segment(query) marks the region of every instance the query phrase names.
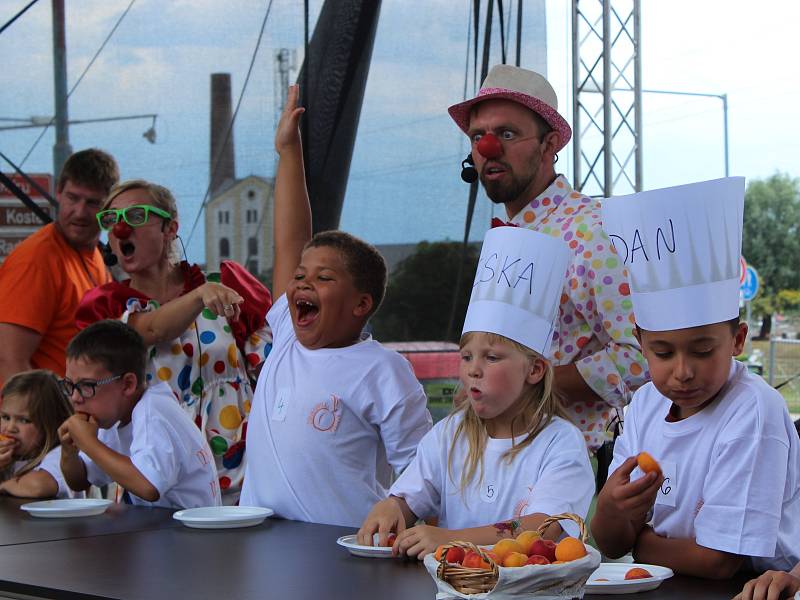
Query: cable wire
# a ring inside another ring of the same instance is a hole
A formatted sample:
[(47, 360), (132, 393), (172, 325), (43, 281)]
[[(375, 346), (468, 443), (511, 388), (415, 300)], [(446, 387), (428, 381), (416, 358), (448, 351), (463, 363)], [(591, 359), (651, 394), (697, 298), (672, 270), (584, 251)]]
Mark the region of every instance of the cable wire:
[[(273, 0), (269, 0), (254, 50), (250, 62), (246, 76), (233, 114), (220, 147), (224, 148), (228, 141), (237, 116), (252, 73), (255, 61), (256, 60), (273, 2)], [(222, 153), (220, 152), (215, 159), (209, 178), (209, 182), (202, 202), (187, 239), (187, 245), (190, 244), (194, 233), (205, 208), (206, 208), (211, 190), (211, 183), (219, 165)]]
[(39, 0), (33, 0), (21, 10), (1, 27), (0, 28), (0, 34), (1, 34), (30, 8)]
[[(107, 36), (86, 67), (67, 94), (67, 98), (69, 98), (83, 79), (109, 41), (132, 7), (136, 0), (131, 0), (128, 6), (119, 18)], [(50, 120), (44, 127), (42, 131), (20, 163), (20, 166), (24, 165), (26, 161), (34, 150), (49, 128), (55, 120), (55, 115)], [(53, 174), (56, 176), (59, 174)]]

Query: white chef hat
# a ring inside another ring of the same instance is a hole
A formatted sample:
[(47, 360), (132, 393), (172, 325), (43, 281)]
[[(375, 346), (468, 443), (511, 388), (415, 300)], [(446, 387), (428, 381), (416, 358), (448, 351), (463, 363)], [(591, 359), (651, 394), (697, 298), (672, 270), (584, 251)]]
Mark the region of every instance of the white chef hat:
[(644, 329), (654, 331), (675, 330), (726, 321), (739, 316), (739, 259), (741, 252), (744, 194), (744, 177), (731, 177), (605, 199), (602, 205), (603, 226), (627, 269), (636, 323)]
[(490, 229), (485, 236), (462, 334), (475, 331), (495, 333), (513, 340), (547, 357), (570, 256), (570, 249), (559, 239), (524, 228), (503, 226)]

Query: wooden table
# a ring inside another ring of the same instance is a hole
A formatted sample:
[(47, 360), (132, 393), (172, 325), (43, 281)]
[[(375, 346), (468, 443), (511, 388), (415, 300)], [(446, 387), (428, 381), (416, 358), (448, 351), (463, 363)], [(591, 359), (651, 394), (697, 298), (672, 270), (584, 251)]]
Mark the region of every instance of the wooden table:
[[(436, 587), (423, 566), (413, 560), (355, 558), (334, 543), (339, 536), (353, 532), (345, 528), (272, 519), (257, 527), (223, 530), (196, 530), (174, 525), (168, 511), (122, 506), (100, 516), (81, 519), (37, 519), (19, 514), (19, 501), (0, 499), (0, 595), (61, 599), (90, 598), (112, 598), (161, 600), (214, 598), (219, 600), (314, 599), (371, 599), (387, 600), (434, 599)], [(655, 591), (629, 597), (646, 600), (676, 599), (729, 600), (740, 588), (746, 577), (724, 582), (712, 582), (685, 577), (673, 577)]]

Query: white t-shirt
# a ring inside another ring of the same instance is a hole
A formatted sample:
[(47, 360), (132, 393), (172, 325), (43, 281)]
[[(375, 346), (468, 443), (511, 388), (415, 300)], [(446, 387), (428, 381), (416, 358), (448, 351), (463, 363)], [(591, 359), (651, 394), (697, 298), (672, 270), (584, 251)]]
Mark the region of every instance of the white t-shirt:
[[(98, 439), (109, 448), (130, 457), (133, 464), (158, 491), (161, 497), (155, 502), (148, 502), (130, 493), (132, 504), (137, 505), (173, 508), (189, 508), (221, 505), (221, 498), (213, 456), (205, 438), (190, 418), (179, 406), (166, 382), (147, 388), (133, 409), (131, 422), (121, 428), (118, 423), (109, 429), (98, 431)], [(90, 483), (99, 486), (110, 484), (113, 480), (104, 472), (82, 451), (80, 455), (86, 465), (87, 476)]]
[[(583, 436), (575, 426), (556, 416), (510, 464), (501, 456), (512, 447), (512, 439), (488, 439), (484, 455), (483, 476), (479, 483), (479, 470), (463, 494), (460, 489), (461, 471), (468, 455), (468, 443), (462, 433), (455, 447), (448, 472), (448, 456), (455, 432), (463, 417), (460, 412), (437, 423), (423, 439), (411, 464), (391, 487), (390, 494), (404, 498), (415, 515), (421, 518), (438, 517), (440, 527), (455, 529), (483, 526), (535, 513), (556, 514), (568, 511), (586, 517), (595, 489), (594, 477)], [(577, 525), (571, 521), (563, 521), (559, 523), (571, 535), (578, 535)]]
[[(637, 391), (625, 415), (624, 432), (616, 441), (611, 473), (627, 458), (647, 450), (659, 463), (666, 478), (654, 506), (652, 525), (657, 534), (668, 537), (694, 539), (698, 545), (749, 557), (746, 566), (757, 571), (771, 569), (790, 570), (800, 558), (800, 442), (783, 397), (760, 377), (750, 373), (742, 363), (732, 360), (729, 378), (714, 402), (696, 414), (676, 422), (665, 421), (673, 403), (649, 383)], [(636, 478), (642, 474), (637, 468), (631, 478)]]
[(266, 315), (273, 334), (273, 347), (262, 369), (254, 394), (247, 435), (247, 463), (240, 504), (269, 507), (283, 518), (326, 524), (359, 527), (373, 505), (386, 497), (392, 473), (403, 470), (414, 456), (418, 443), (431, 426), (426, 397), (409, 364), (402, 356), (385, 348), (369, 337), (351, 346), (340, 348), (307, 349), (296, 339), (286, 297), (282, 295)]

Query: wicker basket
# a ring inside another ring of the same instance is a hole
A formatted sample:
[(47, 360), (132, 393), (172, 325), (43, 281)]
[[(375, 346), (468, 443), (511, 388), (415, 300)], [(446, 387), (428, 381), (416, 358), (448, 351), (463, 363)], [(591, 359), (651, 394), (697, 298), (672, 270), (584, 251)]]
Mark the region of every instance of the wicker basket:
[[(481, 547), (469, 542), (456, 541), (445, 545), (444, 544), (436, 574), (439, 579), (446, 582), (457, 591), (463, 594), (474, 594), (485, 593), (493, 590), (497, 583), (499, 575), (499, 567), (496, 563)], [(454, 547), (458, 547), (468, 551), (474, 551), (485, 561), (490, 565), (490, 569), (465, 567), (461, 565), (448, 563), (446, 559), (447, 550)], [(584, 520), (578, 515), (571, 513), (556, 514), (546, 518), (536, 530), (542, 535), (551, 524), (563, 520), (572, 520), (578, 524), (581, 540), (586, 543), (588, 536)]]

